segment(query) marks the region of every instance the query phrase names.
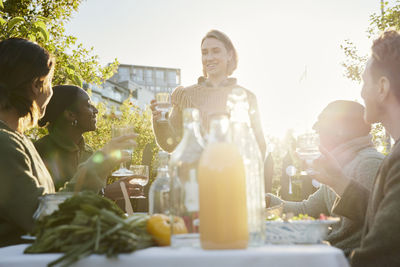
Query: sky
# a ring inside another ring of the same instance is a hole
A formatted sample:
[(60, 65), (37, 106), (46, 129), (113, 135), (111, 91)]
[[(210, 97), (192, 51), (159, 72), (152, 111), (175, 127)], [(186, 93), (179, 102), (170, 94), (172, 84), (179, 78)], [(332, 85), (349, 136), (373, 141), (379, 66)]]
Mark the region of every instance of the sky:
[[(204, 35), (211, 29), (221, 30), (229, 36), (237, 50), (239, 58), (238, 68), (232, 76), (238, 78), (238, 83), (256, 94), (265, 135), (283, 137), (287, 129), (294, 129), (297, 134), (309, 130), (320, 112), (329, 102), (340, 99), (355, 100), (363, 103), (360, 97), (361, 84), (346, 79), (341, 64), (345, 58), (340, 46), (348, 38), (356, 44), (362, 54), (369, 54), (371, 42), (367, 37), (366, 30), (369, 24), (369, 17), (372, 13), (380, 12), (380, 0), (374, 0), (236, 0), (87, 0), (66, 26), (67, 33), (76, 36), (87, 48), (92, 46), (104, 65), (117, 58), (120, 63), (126, 64), (181, 68), (182, 85), (187, 86), (194, 84), (202, 73), (200, 43)], [(306, 78), (299, 82), (306, 68)]]

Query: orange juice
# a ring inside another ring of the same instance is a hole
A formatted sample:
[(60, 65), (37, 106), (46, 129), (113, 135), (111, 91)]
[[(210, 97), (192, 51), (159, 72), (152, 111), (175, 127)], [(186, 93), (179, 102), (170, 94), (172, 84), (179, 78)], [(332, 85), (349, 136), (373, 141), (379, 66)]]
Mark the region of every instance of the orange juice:
[(248, 241), (248, 228), (247, 209), (246, 190), (245, 171), (242, 158), (237, 148), (234, 144), (226, 143), (211, 143), (204, 150), (199, 163), (198, 172), (200, 207), (200, 236), (201, 244), (203, 249), (243, 249), (247, 247)]

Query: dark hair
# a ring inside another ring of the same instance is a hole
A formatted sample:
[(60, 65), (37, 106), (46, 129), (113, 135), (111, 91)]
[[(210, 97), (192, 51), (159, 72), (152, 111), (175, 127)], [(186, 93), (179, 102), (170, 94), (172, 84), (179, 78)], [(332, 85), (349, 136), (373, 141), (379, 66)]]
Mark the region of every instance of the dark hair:
[(48, 123), (50, 125), (54, 125), (60, 117), (65, 110), (74, 110), (74, 106), (76, 103), (79, 91), (84, 90), (79, 87), (71, 85), (61, 85), (53, 87), (53, 94), (47, 106), (45, 114), (42, 119), (39, 120), (39, 126), (44, 126)]
[[(222, 32), (217, 30), (210, 30), (203, 38), (201, 42), (201, 46), (206, 38), (213, 38), (218, 40), (222, 42), (229, 53), (231, 50), (233, 56), (232, 60), (228, 62), (227, 71), (228, 76), (232, 74), (237, 67), (238, 62), (238, 58), (236, 50), (233, 44), (228, 36)], [(205, 77), (207, 75), (205, 69), (203, 69), (203, 73)]]
[(386, 76), (390, 81), (391, 87), (394, 91), (396, 96), (400, 101), (400, 34), (398, 31), (390, 29), (382, 33), (380, 37), (374, 40), (372, 47), (372, 56), (374, 60), (372, 62), (371, 67), (373, 78), (376, 80), (382, 76)]
[[(0, 110), (7, 110), (13, 108), (17, 111), (19, 116), (29, 118), (31, 124), (35, 123), (39, 115), (39, 110), (32, 96), (32, 86), (36, 79), (49, 75), (54, 67), (55, 64), (54, 59), (46, 50), (37, 44), (28, 40), (19, 38), (10, 38), (0, 42)], [(42, 90), (51, 90), (50, 86), (43, 86)]]
[(342, 100), (337, 100), (328, 104), (321, 113), (319, 119), (320, 120), (330, 124), (333, 127), (341, 127), (345, 130), (347, 130), (348, 135), (353, 138), (367, 135), (371, 129), (371, 125), (364, 121), (364, 106), (359, 103), (354, 101)]

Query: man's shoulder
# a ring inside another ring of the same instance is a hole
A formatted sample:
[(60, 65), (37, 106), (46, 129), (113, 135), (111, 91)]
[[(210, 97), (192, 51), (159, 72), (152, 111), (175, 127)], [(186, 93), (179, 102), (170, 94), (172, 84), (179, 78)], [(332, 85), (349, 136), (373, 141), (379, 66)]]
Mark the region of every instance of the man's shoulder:
[(25, 141), (23, 137), (19, 134), (12, 131), (10, 131), (6, 129), (0, 129), (0, 146), (2, 151), (4, 152), (11, 149), (16, 149), (25, 147)]

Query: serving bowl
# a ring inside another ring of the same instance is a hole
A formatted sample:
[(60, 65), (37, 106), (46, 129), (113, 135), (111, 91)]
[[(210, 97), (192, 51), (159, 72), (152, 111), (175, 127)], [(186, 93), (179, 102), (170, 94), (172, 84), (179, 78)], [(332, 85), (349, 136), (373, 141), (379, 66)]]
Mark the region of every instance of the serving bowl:
[(325, 220), (309, 220), (287, 221), (266, 221), (266, 242), (274, 244), (315, 244), (322, 243), (326, 238), (329, 231), (330, 226), (340, 221), (340, 218), (330, 218)]
[(57, 192), (59, 193), (51, 194), (47, 194), (39, 197), (39, 205), (37, 209), (33, 215), (34, 220), (39, 220), (43, 218), (43, 217), (51, 214), (55, 211), (58, 210), (58, 206), (66, 200), (74, 195), (74, 193), (70, 192)]

